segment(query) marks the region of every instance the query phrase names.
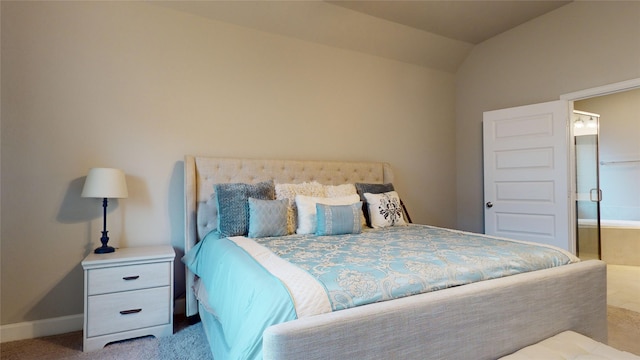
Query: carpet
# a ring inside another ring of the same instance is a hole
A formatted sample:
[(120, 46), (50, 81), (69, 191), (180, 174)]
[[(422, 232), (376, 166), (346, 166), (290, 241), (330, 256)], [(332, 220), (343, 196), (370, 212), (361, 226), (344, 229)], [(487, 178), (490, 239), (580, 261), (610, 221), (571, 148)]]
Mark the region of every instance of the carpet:
[(626, 309), (612, 306), (608, 306), (608, 311), (607, 315), (608, 319), (608, 344), (615, 348), (635, 354), (640, 356), (640, 313)]
[(148, 360), (163, 360), (167, 359), (190, 360), (194, 359), (203, 360), (213, 360), (201, 323), (191, 325), (185, 320), (176, 319), (174, 325), (175, 332), (173, 336), (158, 338), (150, 336), (111, 343), (99, 350), (86, 353), (82, 352), (82, 331), (34, 339), (14, 341), (0, 345), (0, 360), (34, 360), (38, 359), (51, 360), (120, 360), (125, 359)]

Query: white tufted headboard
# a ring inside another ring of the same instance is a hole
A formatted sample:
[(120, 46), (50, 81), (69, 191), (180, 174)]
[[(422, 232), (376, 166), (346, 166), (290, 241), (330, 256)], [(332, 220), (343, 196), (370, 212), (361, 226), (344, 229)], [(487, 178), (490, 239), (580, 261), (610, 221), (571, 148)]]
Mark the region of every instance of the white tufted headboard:
[[(356, 162), (246, 159), (206, 157), (199, 157), (186, 155), (184, 168), (185, 174), (184, 190), (185, 200), (185, 254), (208, 233), (217, 228), (217, 210), (215, 205), (214, 184), (221, 183), (255, 183), (267, 180), (272, 180), (276, 183), (301, 183), (307, 181), (315, 181), (328, 185), (336, 185), (348, 183), (393, 183), (393, 175), (389, 164), (382, 162)], [(197, 304), (192, 288), (194, 281), (194, 275), (186, 268), (186, 293), (187, 317), (197, 314)]]

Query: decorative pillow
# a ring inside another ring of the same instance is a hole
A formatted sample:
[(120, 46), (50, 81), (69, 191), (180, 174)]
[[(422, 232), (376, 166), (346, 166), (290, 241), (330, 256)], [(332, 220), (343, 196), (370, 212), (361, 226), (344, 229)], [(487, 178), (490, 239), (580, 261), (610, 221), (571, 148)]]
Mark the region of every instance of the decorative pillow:
[(320, 203), (316, 203), (317, 223), (316, 235), (329, 235), (352, 234), (357, 234), (362, 232), (361, 212), (362, 204), (359, 202), (348, 205), (328, 205)]
[(346, 183), (348, 184), (334, 185), (324, 185), (324, 189), (325, 193), (324, 196), (329, 197), (339, 197), (346, 196), (358, 193), (354, 184)]
[(296, 233), (301, 234), (312, 234), (316, 232), (316, 227), (317, 223), (316, 216), (316, 204), (320, 203), (328, 205), (348, 205), (360, 202), (359, 195), (355, 194), (350, 196), (329, 198), (325, 197), (313, 197), (301, 195), (296, 195), (295, 200), (298, 214), (297, 221), (297, 228)]
[[(325, 196), (330, 198), (337, 197), (342, 197), (357, 194), (357, 191), (355, 185), (350, 183), (345, 184), (335, 185), (324, 185), (325, 192)], [(361, 222), (363, 227), (366, 226), (366, 220), (364, 216), (364, 211), (360, 215)]]
[(406, 225), (404, 218), (399, 196), (395, 191), (380, 194), (364, 193), (367, 202), (372, 228), (380, 228), (401, 225)]
[(362, 210), (365, 218), (366, 224), (368, 227), (372, 227), (367, 204), (364, 195), (365, 193), (369, 193), (376, 194), (389, 192), (395, 190), (392, 183), (379, 184), (369, 183), (356, 183), (355, 186), (363, 204)]
[(218, 213), (218, 230), (222, 236), (226, 237), (233, 236), (243, 236), (248, 234), (249, 222), (248, 198), (253, 198), (267, 200), (273, 200), (275, 196), (275, 189), (272, 181), (266, 181), (255, 184), (237, 183), (214, 184)]
[(287, 229), (287, 216), (288, 202), (286, 199), (278, 200), (263, 200), (252, 198), (248, 198), (249, 212), (249, 224), (248, 237), (252, 238), (276, 236), (283, 236), (288, 234)]
[(275, 184), (275, 193), (276, 199), (285, 199), (288, 201), (287, 224), (287, 229), (289, 234), (295, 233), (297, 225), (297, 209), (295, 201), (295, 195), (301, 195), (317, 197), (325, 197), (325, 190), (323, 185), (314, 181), (312, 182), (305, 182), (298, 184)]

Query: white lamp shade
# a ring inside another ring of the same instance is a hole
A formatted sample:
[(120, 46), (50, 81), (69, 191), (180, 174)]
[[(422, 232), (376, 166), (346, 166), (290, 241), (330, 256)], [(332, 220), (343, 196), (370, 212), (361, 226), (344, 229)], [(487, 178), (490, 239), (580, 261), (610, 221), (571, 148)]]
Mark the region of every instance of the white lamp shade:
[(83, 197), (96, 198), (128, 198), (128, 192), (124, 173), (121, 169), (107, 168), (91, 168), (86, 178), (81, 196)]

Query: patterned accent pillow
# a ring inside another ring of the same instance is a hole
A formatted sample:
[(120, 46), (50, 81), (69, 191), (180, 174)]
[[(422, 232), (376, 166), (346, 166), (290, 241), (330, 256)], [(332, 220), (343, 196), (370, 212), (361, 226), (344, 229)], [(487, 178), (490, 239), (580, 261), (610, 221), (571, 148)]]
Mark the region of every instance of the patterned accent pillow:
[(264, 200), (248, 198), (249, 212), (249, 224), (248, 237), (252, 238), (278, 236), (283, 236), (288, 234), (287, 229), (287, 216), (288, 202), (286, 199), (276, 200)]
[(275, 189), (273, 181), (266, 181), (255, 184), (235, 183), (216, 184), (214, 187), (218, 212), (218, 230), (221, 235), (225, 237), (234, 236), (244, 236), (248, 234), (249, 222), (249, 217), (248, 200), (250, 197), (258, 199), (269, 200), (273, 200), (275, 196)]
[(326, 197), (312, 197), (301, 195), (296, 195), (295, 200), (298, 213), (296, 234), (314, 234), (316, 231), (317, 222), (316, 215), (316, 204), (319, 203), (330, 205), (348, 205), (358, 203), (360, 200), (357, 194), (347, 196), (330, 198)]
[(372, 227), (367, 204), (367, 200), (364, 196), (365, 193), (369, 193), (376, 194), (389, 192), (395, 190), (392, 183), (379, 184), (369, 183), (356, 183), (355, 186), (363, 204), (362, 210), (365, 218), (366, 224), (368, 227)]
[(362, 203), (358, 202), (350, 205), (329, 205), (318, 203), (316, 204), (317, 224), (316, 235), (329, 235), (352, 234), (359, 234), (362, 230), (361, 213)]
[(368, 209), (372, 227), (375, 228), (382, 228), (392, 226), (406, 225), (404, 218), (399, 196), (395, 191), (380, 194), (364, 193), (364, 195), (367, 201)]

